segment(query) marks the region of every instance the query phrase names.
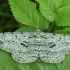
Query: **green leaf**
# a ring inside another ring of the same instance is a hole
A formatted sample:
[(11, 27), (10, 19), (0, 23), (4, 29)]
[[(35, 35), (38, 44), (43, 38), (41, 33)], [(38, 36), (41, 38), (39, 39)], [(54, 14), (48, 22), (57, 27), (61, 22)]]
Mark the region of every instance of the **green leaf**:
[[(3, 68), (5, 68), (5, 70), (20, 70), (19, 67), (16, 65), (16, 62), (12, 59), (12, 57), (10, 56), (10, 54), (8, 54), (5, 52), (4, 51), (0, 50), (0, 63), (2, 63), (0, 66), (3, 66)], [(4, 64), (2, 65), (2, 64)], [(0, 68), (2, 68), (0, 67)], [(3, 65), (4, 65), (4, 66)], [(1, 69), (0, 70), (1, 70)]]
[(37, 64), (40, 69), (41, 70), (59, 70), (56, 64), (50, 63), (46, 63), (42, 62), (42, 64), (40, 63), (36, 63), (35, 62), (36, 66)]
[(70, 26), (70, 5), (68, 6), (66, 6), (59, 9), (58, 12), (57, 16), (55, 21), (57, 26)]
[[(48, 26), (49, 24), (48, 24), (47, 20), (42, 16), (41, 13), (36, 9), (36, 4), (28, 0), (23, 0), (21, 1), (21, 0), (9, 0), (9, 2), (12, 12), (15, 18), (19, 22), (26, 25), (35, 26), (37, 29), (39, 29), (39, 25), (42, 24), (45, 26), (45, 24)], [(46, 23), (44, 24), (44, 23)], [(46, 28), (47, 28), (47, 27)]]
[(3, 62), (0, 60), (0, 70), (6, 70), (6, 68)]
[(59, 30), (55, 30), (54, 33), (58, 33), (65, 34), (70, 34), (70, 28), (64, 28), (66, 29)]
[(64, 70), (63, 65), (62, 63), (58, 63), (56, 64), (59, 70)]
[(36, 28), (34, 27), (25, 26), (23, 27), (19, 28), (21, 29), (16, 30), (16, 32), (32, 32), (36, 31)]
[(54, 20), (56, 16), (56, 12), (60, 5), (61, 5), (61, 1), (63, 0), (35, 0), (38, 1), (40, 4), (40, 10), (41, 12), (47, 20), (51, 21), (55, 21)]
[(43, 63), (39, 62), (38, 63), (34, 63), (41, 69), (39, 70), (48, 70), (50, 69), (46, 68), (46, 66), (47, 68), (46, 63), (42, 62)]
[(68, 54), (67, 56), (66, 54), (65, 60), (63, 62), (63, 66), (64, 70), (70, 70), (70, 54)]
[(47, 63), (47, 68), (48, 66), (49, 70), (59, 70), (56, 64), (50, 63), (52, 64)]
[(62, 0), (61, 7), (64, 7), (70, 5), (70, 0)]
[(17, 64), (20, 69), (21, 70), (29, 70), (29, 68), (30, 68), (28, 64), (23, 64), (17, 63)]

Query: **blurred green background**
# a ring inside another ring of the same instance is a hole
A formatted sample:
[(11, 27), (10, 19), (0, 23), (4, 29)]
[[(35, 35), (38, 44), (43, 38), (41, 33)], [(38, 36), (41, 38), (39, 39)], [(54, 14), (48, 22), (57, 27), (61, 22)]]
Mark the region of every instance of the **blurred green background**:
[(0, 32), (12, 32), (19, 28), (20, 25), (19, 24), (14, 18), (11, 12), (10, 6), (9, 5), (8, 0), (0, 0)]

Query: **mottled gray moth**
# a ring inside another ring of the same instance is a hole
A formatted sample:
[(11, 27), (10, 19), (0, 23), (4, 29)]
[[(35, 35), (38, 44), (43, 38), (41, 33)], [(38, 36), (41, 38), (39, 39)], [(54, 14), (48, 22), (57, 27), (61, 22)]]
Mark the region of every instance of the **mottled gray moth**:
[(10, 32), (0, 33), (0, 48), (12, 54), (13, 59), (18, 62), (21, 63), (30, 63), (35, 61), (39, 61), (37, 60), (49, 63), (58, 63), (64, 60), (65, 54), (68, 54), (70, 51), (70, 35), (66, 34), (67, 35), (61, 34), (46, 33), (38, 31), (36, 32)]

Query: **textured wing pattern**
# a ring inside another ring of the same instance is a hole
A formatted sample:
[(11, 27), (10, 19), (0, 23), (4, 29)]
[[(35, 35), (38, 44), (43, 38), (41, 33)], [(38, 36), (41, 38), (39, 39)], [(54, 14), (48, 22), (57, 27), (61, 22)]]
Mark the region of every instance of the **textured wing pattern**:
[(34, 49), (39, 50), (36, 48), (33, 49), (33, 46), (29, 46), (29, 41), (32, 39), (28, 37), (32, 36), (30, 35), (31, 34), (27, 32), (23, 33), (19, 32), (15, 33), (14, 31), (14, 33), (8, 32), (6, 33), (0, 33), (0, 48), (8, 52), (12, 53), (12, 56), (14, 60), (18, 62), (23, 63), (33, 62), (37, 60), (38, 55), (38, 51), (34, 51), (36, 50)]
[(13, 33), (9, 32), (4, 32), (6, 33), (0, 33), (0, 48), (6, 51), (11, 53), (14, 60), (20, 63), (29, 63), (33, 62), (37, 60), (40, 60), (44, 62), (52, 63), (56, 63), (60, 62), (64, 60), (65, 54), (68, 54), (70, 51), (70, 35), (58, 34), (49, 33), (37, 32), (11, 32)]
[[(65, 54), (68, 54), (70, 51), (70, 35), (58, 34), (48, 33), (44, 33), (42, 37), (44, 39), (43, 43), (44, 41), (44, 45), (39, 47), (39, 49), (40, 53), (39, 51), (40, 58), (42, 61), (50, 63), (58, 63), (64, 60)], [(45, 46), (45, 44), (46, 44), (46, 45)]]

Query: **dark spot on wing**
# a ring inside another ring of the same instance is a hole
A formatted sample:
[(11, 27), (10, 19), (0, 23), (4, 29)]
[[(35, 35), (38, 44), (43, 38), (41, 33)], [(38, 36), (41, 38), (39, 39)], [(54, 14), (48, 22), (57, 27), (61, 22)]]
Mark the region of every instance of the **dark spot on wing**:
[(12, 42), (14, 42), (13, 40)]
[(26, 43), (28, 43), (30, 42), (24, 41), (22, 42)]
[(52, 48), (56, 45), (54, 44), (49, 47), (50, 48)]
[(33, 38), (33, 36), (29, 36), (28, 38)]
[(23, 43), (19, 43), (22, 45), (24, 46), (22, 47), (29, 47), (27, 46)]
[(0, 40), (0, 44), (3, 44), (2, 40), (1, 42)]
[(37, 38), (37, 36), (35, 35), (32, 36), (35, 38)]
[(29, 36), (29, 38), (37, 38), (37, 35), (31, 35), (33, 36)]
[(42, 35), (39, 37), (46, 39), (48, 39), (48, 37)]
[(14, 36), (17, 38), (17, 35)]
[(50, 44), (49, 42), (49, 48), (52, 48), (56, 46), (52, 41)]

